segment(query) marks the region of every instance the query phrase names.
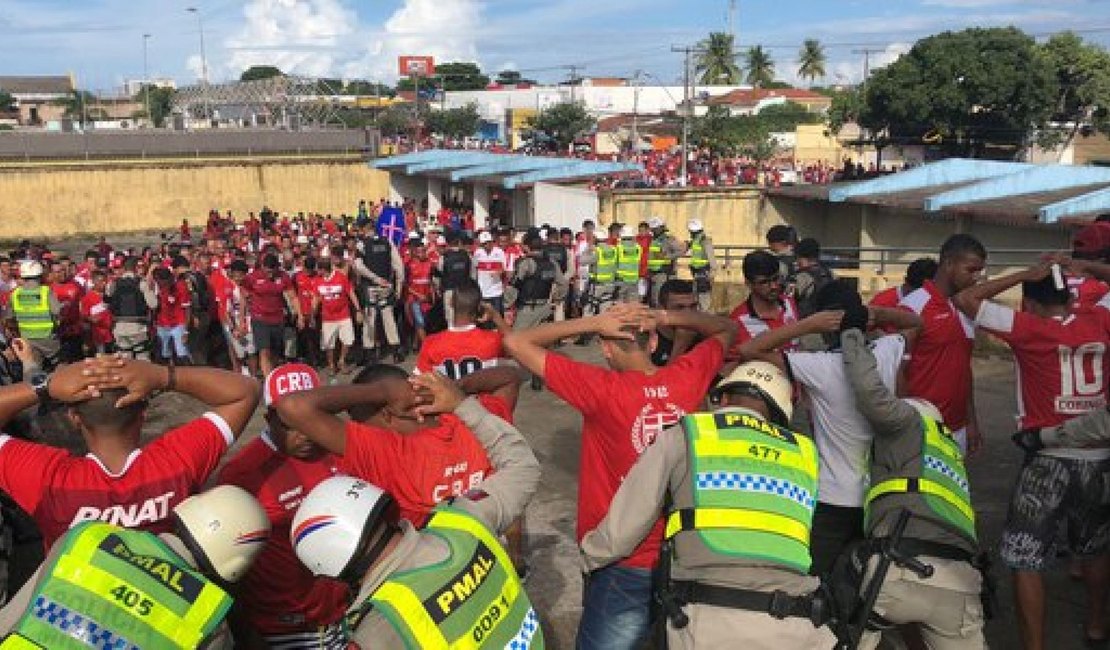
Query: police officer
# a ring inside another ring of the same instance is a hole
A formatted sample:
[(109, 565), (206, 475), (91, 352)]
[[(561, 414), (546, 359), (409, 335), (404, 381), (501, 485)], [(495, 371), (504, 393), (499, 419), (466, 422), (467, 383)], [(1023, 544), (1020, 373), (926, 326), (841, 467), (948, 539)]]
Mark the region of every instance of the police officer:
[(593, 570), (624, 558), (643, 539), (666, 506), (660, 599), (667, 614), (667, 646), (674, 648), (832, 648), (837, 639), (827, 625), (829, 607), (816, 578), (806, 574), (810, 567), (809, 536), (816, 500), (818, 461), (813, 441), (786, 428), (792, 413), (790, 382), (778, 368), (764, 361), (741, 364), (712, 390), (711, 397), (719, 403), (715, 411), (684, 416), (681, 425), (665, 429), (640, 457), (624, 479), (604, 520), (580, 541), (586, 569)]
[(560, 228), (550, 227), (546, 231), (546, 242), (542, 244), (542, 254), (558, 268), (559, 274), (552, 300), (555, 305), (555, 320), (561, 321), (565, 319), (565, 309), (563, 305), (569, 292), (569, 276), (568, 272), (570, 261), (569, 249), (561, 242)]
[(617, 245), (620, 240), (621, 223), (614, 223), (609, 226), (609, 239), (592, 241), (583, 253), (580, 266), (589, 267), (589, 286), (583, 307), (589, 306), (591, 316), (604, 311), (616, 301), (618, 289), (617, 277), (618, 255)]
[(123, 273), (107, 287), (107, 301), (114, 320), (113, 335), (118, 349), (123, 353), (142, 360), (149, 360), (149, 327), (151, 311), (157, 307), (157, 299), (153, 288), (147, 280), (139, 276), (137, 272), (139, 257), (129, 256), (123, 262)]
[(689, 266), (693, 277), (695, 289), (697, 296), (698, 308), (703, 311), (709, 311), (711, 303), (712, 280), (715, 272), (715, 261), (712, 240), (705, 234), (702, 222), (696, 218), (688, 221), (688, 228), (691, 237), (687, 249), (690, 257)]
[(938, 649), (980, 649), (986, 647), (983, 633), (984, 613), (980, 595), (983, 582), (977, 562), (978, 545), (974, 514), (961, 449), (943, 424), (939, 410), (929, 402), (915, 398), (899, 399), (881, 378), (875, 356), (860, 329), (850, 328), (841, 334), (843, 364), (848, 381), (855, 393), (858, 408), (876, 432), (871, 450), (870, 485), (865, 501), (865, 532), (870, 539), (882, 539), (890, 534), (902, 510), (908, 511), (911, 517), (896, 550), (934, 568), (931, 577), (922, 577), (907, 568), (891, 567), (883, 582), (873, 611), (888, 621), (899, 624), (918, 623), (927, 647)]
[(650, 279), (650, 305), (657, 306), (659, 290), (666, 281), (675, 275), (675, 268), (676, 260), (685, 252), (683, 244), (669, 233), (662, 219), (658, 217), (651, 217), (648, 222), (652, 237), (648, 252), (647, 266)]
[(639, 298), (640, 264), (643, 253), (642, 246), (637, 242), (635, 229), (628, 225), (621, 225), (619, 240), (616, 245), (617, 253), (617, 269), (616, 276), (618, 285), (617, 290), (616, 300), (620, 302), (636, 302)]
[[(496, 470), (474, 489), (435, 509), (422, 531), (398, 518), (397, 504), (389, 494), (364, 481), (346, 477), (331, 477), (315, 487), (301, 504), (292, 523), (291, 540), (297, 556), (313, 573), (342, 579), (358, 591), (346, 618), (352, 642), (363, 648), (441, 648), (452, 647), (543, 648), (543, 637), (537, 616), (497, 535), (519, 516), (537, 488), (540, 474), (539, 464), (523, 436), (511, 425), (490, 415), (474, 398), (466, 398), (454, 383), (435, 373), (415, 377), (428, 404), (419, 411), (424, 414), (453, 412), (470, 427), (489, 455)], [(303, 393), (286, 396), (277, 406), (282, 419), (297, 423)]]
[(526, 329), (537, 325), (553, 315), (555, 296), (563, 276), (558, 267), (545, 253), (546, 247), (537, 233), (525, 238), (527, 255), (516, 263), (512, 285), (518, 291), (515, 303), (517, 310), (512, 329)]
[(439, 286), (447, 324), (453, 323), (453, 292), (464, 282), (471, 279), (473, 264), (471, 255), (462, 246), (460, 234), (454, 230), (449, 230), (446, 236), (447, 247), (442, 253), (437, 263), (436, 274), (439, 279)]
[(175, 534), (154, 534), (95, 521), (81, 522), (56, 542), (35, 574), (0, 612), (0, 634), (7, 635), (0, 648), (18, 650), (35, 648), (80, 649), (90, 647), (167, 648), (232, 648), (224, 620), (233, 601), (224, 586), (243, 577), (269, 538), (270, 524), (257, 500), (239, 486), (220, 486), (182, 501), (174, 509)]
[(360, 276), (365, 316), (363, 322), (362, 341), (364, 350), (373, 360), (377, 360), (377, 319), (380, 315), (387, 345), (393, 348), (395, 363), (404, 360), (404, 353), (400, 346), (400, 340), (394, 308), (403, 286), (404, 274), (403, 262), (397, 249), (390, 240), (375, 231), (362, 241), (362, 256), (356, 259), (353, 267), (356, 275)]
[(60, 351), (60, 343), (56, 336), (56, 322), (61, 308), (60, 304), (51, 288), (43, 283), (44, 268), (41, 262), (31, 260), (26, 260), (20, 263), (20, 275), (19, 286), (12, 292), (7, 316), (15, 320), (19, 328), (20, 336), (29, 341), (34, 349), (44, 358), (52, 358)]

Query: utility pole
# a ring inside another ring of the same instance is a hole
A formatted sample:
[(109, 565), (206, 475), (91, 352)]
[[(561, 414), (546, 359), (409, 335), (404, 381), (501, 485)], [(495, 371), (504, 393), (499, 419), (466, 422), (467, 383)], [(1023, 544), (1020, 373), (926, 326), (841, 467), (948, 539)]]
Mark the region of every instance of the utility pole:
[(576, 92), (575, 87), (579, 81), (578, 76), (578, 69), (585, 67), (573, 64), (572, 65), (562, 66), (569, 71), (569, 83), (571, 87), (571, 101), (576, 102)]
[(144, 99), (147, 118), (153, 126), (154, 120), (151, 112), (150, 97), (150, 87), (148, 67), (148, 41), (151, 36), (149, 33), (143, 33), (143, 81)]
[(638, 160), (640, 141), (638, 127), (638, 102), (640, 89), (639, 84), (639, 80), (642, 70), (636, 70), (633, 77), (633, 86), (634, 90), (633, 97), (634, 101), (633, 106), (632, 141), (632, 153)]
[(203, 22), (200, 10), (196, 7), (189, 7), (185, 10), (196, 15), (198, 26), (201, 61), (201, 75), (203, 99), (205, 115), (205, 119), (210, 122), (212, 116), (211, 112), (208, 88), (209, 81), (205, 47)]
[(736, 37), (735, 24), (737, 12), (737, 0), (729, 0), (729, 4), (727, 16), (727, 22), (728, 32), (733, 38), (734, 47), (737, 42)]
[(868, 48), (862, 48), (860, 49), (853, 49), (851, 53), (858, 54), (863, 54), (864, 58), (864, 62), (863, 77), (862, 81), (866, 81), (869, 77), (870, 71), (870, 55), (875, 54), (882, 53), (884, 49)]
[(692, 112), (692, 91), (690, 83), (691, 79), (691, 54), (701, 51), (697, 48), (688, 46), (680, 47), (672, 46), (671, 51), (684, 53), (684, 97), (682, 109), (681, 168), (681, 178), (680, 183), (682, 187), (687, 187), (689, 132), (689, 122)]

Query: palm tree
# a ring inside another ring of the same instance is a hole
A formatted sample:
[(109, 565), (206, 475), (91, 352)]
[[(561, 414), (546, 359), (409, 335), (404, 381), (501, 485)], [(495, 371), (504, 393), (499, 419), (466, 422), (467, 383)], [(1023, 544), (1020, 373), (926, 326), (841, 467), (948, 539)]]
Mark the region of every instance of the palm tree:
[(699, 85), (733, 85), (738, 84), (742, 76), (742, 72), (736, 61), (733, 36), (729, 34), (720, 32), (710, 33), (709, 38), (699, 43), (699, 52), (696, 64), (696, 72), (699, 76)]
[(775, 65), (768, 52), (759, 44), (748, 49), (745, 55), (746, 81), (754, 87), (761, 88), (773, 82), (775, 73)]
[(817, 39), (806, 39), (799, 53), (799, 63), (798, 74), (800, 78), (807, 79), (811, 84), (816, 79), (825, 77), (827, 60), (824, 48)]

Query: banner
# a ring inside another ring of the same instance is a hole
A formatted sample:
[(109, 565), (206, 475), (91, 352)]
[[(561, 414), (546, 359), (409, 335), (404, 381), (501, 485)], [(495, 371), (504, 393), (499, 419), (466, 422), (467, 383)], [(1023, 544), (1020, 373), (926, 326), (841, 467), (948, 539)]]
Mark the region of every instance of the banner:
[(434, 57), (428, 56), (399, 56), (399, 74), (403, 77), (425, 77), (433, 75), (435, 71)]

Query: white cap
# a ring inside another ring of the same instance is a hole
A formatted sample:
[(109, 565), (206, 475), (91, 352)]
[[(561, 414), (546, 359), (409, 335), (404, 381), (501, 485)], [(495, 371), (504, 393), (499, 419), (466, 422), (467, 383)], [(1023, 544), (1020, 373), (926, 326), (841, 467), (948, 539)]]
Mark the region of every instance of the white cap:
[(301, 503), (294, 517), (290, 530), (290, 540), (297, 557), (315, 575), (323, 575), (335, 578), (357, 579), (363, 576), (345, 576), (361, 549), (367, 549), (372, 542), (379, 542), (376, 552), (381, 552), (381, 539), (386, 531), (382, 529), (396, 523), (398, 513), (396, 504), (391, 496), (376, 486), (362, 480), (345, 476), (335, 476), (320, 482)]
[(408, 233), (407, 237), (411, 240), (418, 240), (422, 239), (422, 235), (419, 231), (413, 230)]
[(436, 239), (436, 244), (440, 246), (443, 246), (447, 244), (446, 238), (442, 235), (439, 235)]
[(650, 229), (655, 229), (664, 227), (664, 222), (661, 218), (657, 216), (653, 216), (647, 222)]
[(792, 385), (781, 369), (773, 364), (763, 361), (749, 361), (738, 366), (715, 386), (713, 391), (719, 393), (723, 388), (734, 385), (745, 384), (755, 389), (766, 403), (771, 414), (771, 420), (782, 426), (787, 426), (793, 414), (792, 395)]
[(623, 225), (620, 230), (620, 239), (633, 239), (637, 236), (637, 232), (629, 225)]
[(698, 219), (692, 219), (688, 221), (688, 230), (693, 233), (702, 232), (704, 229), (702, 222)]
[(20, 263), (19, 272), (21, 278), (37, 278), (42, 276), (44, 272), (43, 266), (40, 262), (32, 260), (25, 260)]
[(493, 237), (491, 233), (487, 231), (482, 231), (478, 237), (478, 242), (481, 244), (487, 243), (493, 241)]
[(178, 522), (181, 539), (193, 555), (201, 569), (229, 582), (236, 582), (245, 575), (268, 541), (272, 525), (262, 507), (253, 496), (238, 486), (221, 485), (185, 499), (174, 508), (174, 515)]
[(304, 245), (309, 243), (309, 239), (307, 235), (301, 234), (296, 237), (296, 244)]

